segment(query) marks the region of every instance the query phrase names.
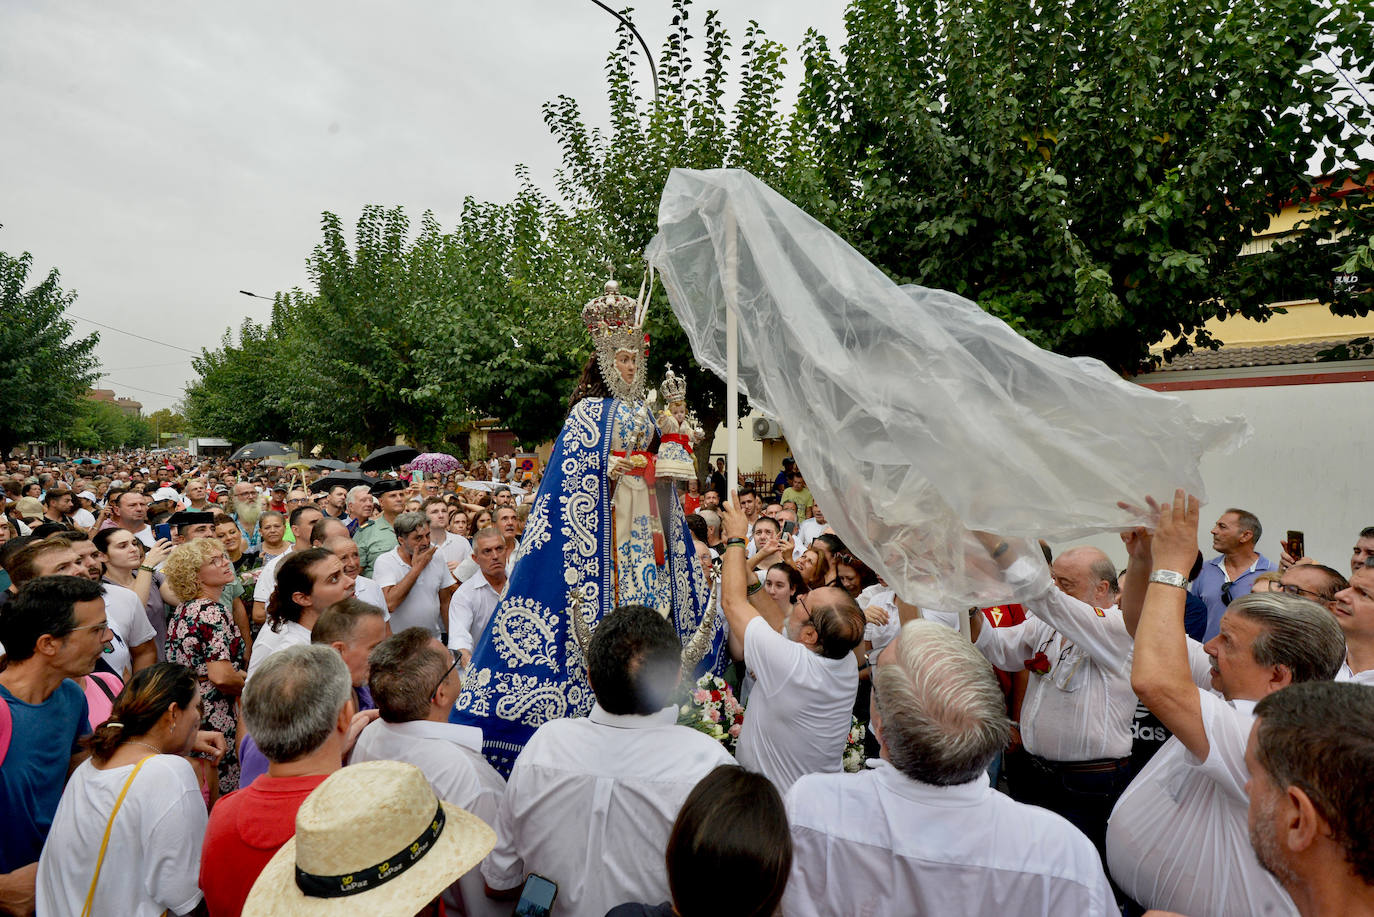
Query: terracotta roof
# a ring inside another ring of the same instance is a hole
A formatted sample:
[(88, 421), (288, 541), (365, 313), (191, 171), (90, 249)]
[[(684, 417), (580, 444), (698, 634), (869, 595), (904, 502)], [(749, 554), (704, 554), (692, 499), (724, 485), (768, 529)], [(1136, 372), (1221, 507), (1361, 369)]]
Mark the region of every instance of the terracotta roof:
[(1269, 366), (1326, 362), (1317, 355), (1351, 339), (1341, 338), (1332, 340), (1255, 346), (1224, 346), (1217, 350), (1200, 349), (1178, 357), (1156, 369), (1156, 373)]

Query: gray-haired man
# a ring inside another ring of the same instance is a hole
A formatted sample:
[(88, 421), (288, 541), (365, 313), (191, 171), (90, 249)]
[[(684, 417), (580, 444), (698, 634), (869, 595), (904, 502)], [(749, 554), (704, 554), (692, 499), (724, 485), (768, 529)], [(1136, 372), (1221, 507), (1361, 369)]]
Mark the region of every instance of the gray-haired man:
[(1284, 593), (1250, 593), (1230, 603), (1219, 623), (1219, 634), (1203, 646), (1186, 638), (1183, 621), (1185, 577), (1197, 554), (1198, 501), (1180, 491), (1161, 509), (1159, 526), (1152, 538), (1138, 533), (1127, 574), (1128, 592), (1146, 584), (1138, 621), (1134, 601), (1127, 603), (1126, 625), (1135, 637), (1130, 683), (1140, 699), (1173, 735), (1121, 796), (1111, 816), (1107, 836), (1107, 863), (1115, 883), (1140, 906), (1181, 913), (1239, 917), (1257, 914), (1291, 914), (1294, 906), (1285, 891), (1256, 861), (1248, 843), (1246, 746), (1258, 701), (1293, 683), (1332, 680), (1345, 658), (1345, 641), (1332, 613), (1315, 602)]
[(424, 513), (410, 512), (398, 515), (392, 524), (398, 545), (377, 558), (373, 577), (381, 587), (392, 615), (391, 626), (394, 633), (415, 626), (424, 627), (437, 637), (444, 633), (445, 622), (441, 618), (441, 609), (446, 608), (457, 585), (450, 574), (442, 556), (430, 540), (430, 521)]
[(238, 914), (257, 876), (280, 847), (294, 836), (296, 810), (312, 791), (341, 765), (346, 735), (356, 709), (349, 671), (340, 655), (328, 645), (294, 646), (273, 654), (259, 666), (242, 696), (243, 715), (249, 731), (269, 763), (267, 773), (246, 787), (221, 799), (211, 813), (204, 843), (199, 880), (210, 914)]
[(991, 666), (962, 635), (930, 620), (908, 622), (874, 671), (872, 721), (881, 747), (879, 766), (859, 774), (812, 774), (800, 777), (785, 796), (794, 846), (792, 870), (781, 908), (790, 917), (854, 913), (859, 900), (869, 913), (909, 913), (917, 901), (922, 914), (991, 914), (1014, 910), (1017, 914), (1114, 915), (1118, 912), (1097, 852), (1090, 841), (1062, 817), (1045, 809), (1017, 802), (992, 789), (985, 769), (1010, 739), (1010, 723)]

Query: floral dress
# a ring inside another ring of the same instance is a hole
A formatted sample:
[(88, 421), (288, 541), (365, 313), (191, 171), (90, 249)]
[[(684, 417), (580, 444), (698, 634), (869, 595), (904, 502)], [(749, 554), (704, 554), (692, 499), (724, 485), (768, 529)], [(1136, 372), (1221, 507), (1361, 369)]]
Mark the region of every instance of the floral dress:
[(208, 680), (208, 664), (217, 661), (230, 661), (238, 671), (245, 671), (247, 663), (244, 640), (230, 613), (216, 601), (201, 598), (178, 606), (169, 619), (166, 646), (167, 661), (190, 667), (198, 677), (205, 712), (201, 729), (223, 732), (228, 748), (219, 765), (220, 793), (228, 793), (238, 788), (240, 770), (236, 746), (236, 721), (233, 696), (223, 693)]

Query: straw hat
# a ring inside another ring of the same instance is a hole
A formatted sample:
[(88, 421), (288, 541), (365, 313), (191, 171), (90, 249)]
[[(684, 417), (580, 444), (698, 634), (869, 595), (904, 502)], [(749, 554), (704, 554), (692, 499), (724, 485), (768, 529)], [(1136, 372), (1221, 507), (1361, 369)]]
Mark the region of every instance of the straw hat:
[(390, 760), (352, 764), (332, 774), (305, 799), (296, 816), (296, 835), (277, 852), (255, 882), (242, 911), (243, 916), (268, 915), (311, 917), (318, 915), (365, 914), (380, 917), (412, 917), (494, 848), (496, 833), (476, 816), (451, 804), (439, 802), (422, 772), (412, 765)]

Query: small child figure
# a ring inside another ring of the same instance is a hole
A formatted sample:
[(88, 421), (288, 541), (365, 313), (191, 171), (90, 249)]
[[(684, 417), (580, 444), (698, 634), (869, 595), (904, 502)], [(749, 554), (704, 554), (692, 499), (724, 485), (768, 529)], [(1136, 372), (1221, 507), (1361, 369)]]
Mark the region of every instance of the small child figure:
[(661, 434), (655, 472), (658, 478), (687, 481), (696, 479), (697, 473), (693, 459), (693, 446), (703, 438), (704, 433), (696, 424), (695, 417), (689, 417), (686, 402), (686, 380), (676, 375), (668, 364), (664, 379), (659, 388), (665, 404), (665, 409), (658, 418)]

